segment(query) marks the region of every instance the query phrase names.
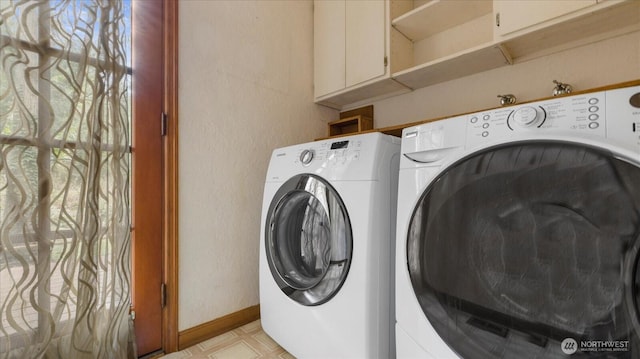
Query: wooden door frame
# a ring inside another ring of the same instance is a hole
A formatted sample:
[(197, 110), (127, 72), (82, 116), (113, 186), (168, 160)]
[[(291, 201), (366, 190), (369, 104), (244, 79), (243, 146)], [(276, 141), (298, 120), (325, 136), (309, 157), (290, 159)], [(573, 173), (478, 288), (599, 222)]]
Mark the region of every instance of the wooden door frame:
[(163, 175), (164, 183), (163, 196), (164, 200), (163, 209), (163, 282), (166, 286), (166, 304), (163, 310), (162, 348), (165, 353), (173, 352), (178, 350), (178, 0), (163, 0), (163, 111), (167, 115), (168, 123), (163, 145)]

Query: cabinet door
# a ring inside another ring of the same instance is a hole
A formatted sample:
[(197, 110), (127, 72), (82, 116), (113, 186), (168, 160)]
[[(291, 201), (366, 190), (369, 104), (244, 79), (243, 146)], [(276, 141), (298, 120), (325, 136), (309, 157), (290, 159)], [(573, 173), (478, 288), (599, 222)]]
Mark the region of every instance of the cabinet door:
[(496, 35), (500, 36), (504, 36), (516, 31), (548, 21), (563, 15), (568, 14), (589, 6), (595, 5), (598, 0), (537, 0), (533, 1), (529, 0), (494, 0), (494, 12), (499, 18), (499, 25), (496, 29)]
[(346, 87), (352, 86), (375, 78), (385, 74), (385, 12), (386, 2), (379, 0), (346, 1)]
[(346, 36), (345, 31), (345, 9), (346, 1), (330, 0), (332, 1), (314, 1), (314, 73), (315, 85), (314, 87), (315, 97), (319, 97), (345, 88), (345, 40)]

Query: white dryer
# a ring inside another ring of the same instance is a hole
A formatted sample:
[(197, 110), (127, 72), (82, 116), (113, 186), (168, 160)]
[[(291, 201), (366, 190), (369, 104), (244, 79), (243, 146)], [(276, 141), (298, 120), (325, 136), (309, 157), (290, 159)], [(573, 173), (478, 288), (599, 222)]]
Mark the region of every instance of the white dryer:
[(393, 316), (393, 277), (395, 240), (395, 217), (400, 138), (376, 133), (371, 133), (314, 142), (278, 149), (273, 152), (267, 174), (263, 200), (259, 271), (261, 318), (264, 331), (289, 352), (298, 358), (394, 358)]
[(640, 283), (640, 86), (607, 91), (583, 94), (500, 108), (411, 127), (403, 131), (399, 180), (396, 261), (396, 342), (398, 358), (560, 358), (577, 352), (584, 356), (640, 358)]

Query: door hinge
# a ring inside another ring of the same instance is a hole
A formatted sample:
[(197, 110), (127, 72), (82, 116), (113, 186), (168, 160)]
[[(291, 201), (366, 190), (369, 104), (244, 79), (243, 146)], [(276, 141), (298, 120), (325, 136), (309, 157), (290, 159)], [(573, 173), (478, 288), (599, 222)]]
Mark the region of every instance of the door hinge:
[(500, 25), (500, 13), (498, 13), (500, 12), (496, 13), (495, 19), (496, 25), (498, 28)]
[(384, 67), (387, 67), (388, 65), (388, 58), (386, 55), (384, 58)]
[(168, 123), (168, 117), (166, 113), (162, 112), (161, 115), (161, 136), (165, 136), (167, 135)]
[(166, 285), (167, 284), (163, 283), (161, 285), (161, 308), (164, 308), (166, 305), (166, 294), (167, 296), (166, 289)]

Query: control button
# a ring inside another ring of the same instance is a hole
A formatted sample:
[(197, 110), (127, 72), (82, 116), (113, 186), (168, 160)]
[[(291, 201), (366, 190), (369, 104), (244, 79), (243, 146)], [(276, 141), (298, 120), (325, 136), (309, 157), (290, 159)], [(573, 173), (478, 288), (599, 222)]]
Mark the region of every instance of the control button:
[(530, 106), (526, 106), (518, 109), (519, 110), (514, 111), (511, 119), (513, 123), (522, 127), (531, 127), (539, 124), (544, 121), (544, 115), (539, 114), (538, 110), (534, 107)]
[(589, 104), (594, 105), (598, 103), (600, 101), (596, 98), (590, 98), (588, 101)]
[(590, 114), (588, 118), (589, 120), (594, 121), (599, 119), (599, 115), (597, 114)]
[(311, 149), (305, 149), (307, 150), (303, 150), (299, 158), (302, 164), (305, 165), (309, 165), (313, 159), (315, 154), (313, 150)]
[(599, 123), (597, 122), (590, 122), (592, 123), (588, 123), (590, 124), (588, 125), (590, 129), (595, 129), (599, 127)]
[(596, 112), (600, 109), (599, 108), (598, 106), (592, 106), (590, 107), (589, 108), (589, 112)]
[(490, 115), (484, 115), (483, 118), (484, 121), (488, 121), (490, 119)]
[(483, 123), (482, 127), (486, 129), (487, 128), (491, 125), (488, 123)]
[(472, 123), (476, 123), (478, 121), (478, 117), (474, 116), (470, 119), (471, 124)]
[(487, 137), (489, 134), (489, 132), (487, 131), (483, 131), (482, 133), (482, 137)]

